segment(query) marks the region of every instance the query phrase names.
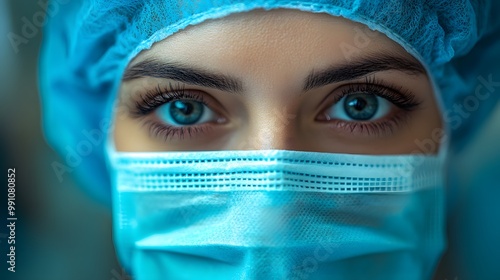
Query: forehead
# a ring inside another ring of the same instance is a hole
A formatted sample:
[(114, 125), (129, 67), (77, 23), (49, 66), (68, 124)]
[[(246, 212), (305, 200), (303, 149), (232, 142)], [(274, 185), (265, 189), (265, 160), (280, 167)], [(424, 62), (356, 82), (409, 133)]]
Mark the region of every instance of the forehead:
[(259, 10), (231, 15), (220, 19), (210, 20), (194, 26), (189, 27), (153, 45), (151, 49), (144, 51), (135, 58), (132, 64), (148, 59), (172, 60), (181, 61), (186, 64), (191, 64), (210, 69), (214, 68), (244, 75), (258, 72), (264, 75), (263, 67), (272, 71), (286, 71), (292, 69), (307, 69), (327, 67), (333, 63), (344, 63), (358, 56), (370, 54), (387, 53), (407, 57), (413, 59), (402, 47), (381, 33), (370, 30), (363, 25), (346, 19), (322, 13), (318, 14), (286, 9), (278, 9), (269, 11)]

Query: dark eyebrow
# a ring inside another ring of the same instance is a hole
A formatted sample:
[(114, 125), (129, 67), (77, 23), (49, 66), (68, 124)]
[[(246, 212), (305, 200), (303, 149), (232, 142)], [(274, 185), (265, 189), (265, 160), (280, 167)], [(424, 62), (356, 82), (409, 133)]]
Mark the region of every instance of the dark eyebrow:
[(304, 83), (303, 91), (307, 91), (319, 87), (338, 82), (360, 78), (374, 72), (393, 70), (397, 70), (409, 73), (410, 75), (427, 74), (422, 65), (416, 61), (397, 56), (385, 55), (372, 55), (362, 58), (355, 59), (351, 62), (340, 65), (336, 65), (320, 71), (318, 72), (313, 71), (309, 74)]
[(209, 73), (208, 71), (185, 66), (178, 63), (164, 62), (150, 59), (138, 63), (126, 69), (123, 77), (123, 81), (127, 81), (143, 77), (152, 77), (157, 78), (170, 79), (190, 84), (213, 88), (223, 91), (227, 91), (237, 93), (241, 93), (243, 90), (242, 82), (234, 77), (220, 74)]
[[(319, 72), (313, 71), (309, 74), (305, 80), (303, 88), (303, 92), (319, 87), (338, 82), (356, 79), (367, 75), (374, 72), (393, 70), (397, 70), (406, 72), (412, 75), (427, 74), (422, 65), (416, 61), (398, 56), (384, 55), (372, 55), (362, 58), (358, 58), (351, 62), (339, 65), (335, 65)], [(132, 66), (126, 69), (123, 77), (123, 81), (128, 81), (144, 77), (150, 77), (167, 79), (171, 79), (189, 84), (202, 86), (235, 93), (243, 93), (243, 83), (235, 77), (220, 74), (210, 73), (208, 71), (185, 66), (179, 63), (168, 62), (164, 62), (152, 59), (147, 59)]]

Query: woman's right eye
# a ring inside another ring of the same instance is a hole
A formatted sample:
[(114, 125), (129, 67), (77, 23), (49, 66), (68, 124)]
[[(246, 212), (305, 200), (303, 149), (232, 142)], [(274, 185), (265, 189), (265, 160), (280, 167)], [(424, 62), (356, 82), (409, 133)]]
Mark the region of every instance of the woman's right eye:
[(190, 126), (197, 125), (209, 122), (216, 122), (218, 119), (216, 114), (206, 105), (200, 101), (183, 99), (179, 99), (164, 104), (158, 107), (155, 112), (156, 115), (165, 125), (175, 127)]
[(135, 109), (132, 114), (136, 117), (143, 119), (143, 124), (148, 127), (152, 137), (162, 138), (166, 141), (171, 140), (176, 138), (181, 139), (185, 136), (194, 137), (217, 124), (222, 124), (226, 122), (226, 118), (214, 110), (221, 107), (216, 100), (204, 92), (186, 90), (180, 86), (173, 87), (171, 84), (167, 90), (159, 87), (142, 95), (140, 101), (135, 103)]

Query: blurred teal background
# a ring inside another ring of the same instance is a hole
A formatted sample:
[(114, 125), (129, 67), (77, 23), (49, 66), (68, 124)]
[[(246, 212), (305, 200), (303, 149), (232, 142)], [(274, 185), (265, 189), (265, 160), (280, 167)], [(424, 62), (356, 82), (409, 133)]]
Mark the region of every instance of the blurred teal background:
[[(17, 53), (9, 40), (9, 34), (22, 34), (22, 29), (26, 19), (32, 21), (34, 16), (44, 13), (44, 6), (46, 1), (0, 0), (0, 132), (1, 175), (5, 178), (1, 186), (0, 211), (0, 279), (47, 280), (89, 279), (122, 280), (130, 279), (122, 271), (120, 266), (116, 260), (112, 240), (110, 208), (95, 201), (80, 190), (70, 176), (65, 176), (63, 181), (59, 182), (50, 164), (60, 158), (44, 142), (41, 127), (41, 114), (37, 84), (37, 73), (38, 53), (43, 33), (39, 30), (28, 41), (19, 45)], [(6, 262), (7, 246), (7, 168), (16, 168), (16, 215), (18, 219), (16, 223), (16, 273), (7, 272), (8, 265)]]
[[(100, 204), (82, 192), (70, 176), (65, 176), (64, 182), (59, 182), (50, 164), (60, 159), (44, 142), (41, 129), (41, 115), (37, 85), (37, 59), (42, 33), (39, 29), (27, 42), (19, 44), (17, 53), (9, 39), (9, 33), (21, 34), (25, 19), (32, 20), (37, 13), (43, 12), (44, 1), (0, 0), (0, 106), (0, 134), (1, 173), (6, 177), (7, 168), (16, 168), (17, 180), (16, 212), (18, 219), (16, 226), (16, 273), (7, 272), (6, 256), (7, 252), (6, 190), (1, 192), (0, 213), (0, 279), (31, 279), (50, 280), (85, 279), (124, 280), (130, 278), (124, 274), (116, 259), (112, 241), (110, 206)], [(498, 103), (496, 113), (486, 122), (478, 125), (480, 131), (466, 149), (451, 155), (450, 179), (453, 183), (453, 204), (449, 209), (449, 249), (442, 262), (435, 279), (459, 280), (472, 279), (500, 279), (500, 268), (498, 264), (500, 253), (500, 151), (500, 107)], [(492, 77), (497, 82), (500, 77)], [(499, 88), (495, 94), (500, 94)]]

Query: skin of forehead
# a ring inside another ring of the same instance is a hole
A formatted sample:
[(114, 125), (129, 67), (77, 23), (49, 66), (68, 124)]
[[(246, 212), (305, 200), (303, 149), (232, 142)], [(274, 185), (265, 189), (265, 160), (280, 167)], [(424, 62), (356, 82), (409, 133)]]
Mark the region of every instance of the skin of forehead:
[[(348, 54), (346, 48), (356, 50), (356, 54), (388, 50), (392, 53), (411, 59), (415, 59), (399, 45), (383, 34), (369, 29), (364, 25), (340, 17), (336, 17), (323, 13), (317, 14), (294, 10), (279, 9), (270, 11), (258, 10), (230, 15), (221, 19), (209, 20), (194, 26), (190, 26), (155, 44), (151, 49), (143, 51), (132, 61), (131, 65), (149, 58), (160, 58), (180, 51), (181, 55), (180, 60), (189, 61), (189, 57), (182, 57), (182, 52), (193, 48), (201, 55), (209, 59), (212, 50), (199, 47), (208, 44), (212, 44), (218, 41), (232, 43), (221, 46), (227, 53), (227, 61), (233, 61), (231, 54), (237, 53), (239, 60), (255, 61), (255, 54), (259, 54), (261, 61), (277, 60), (276, 55), (286, 56), (293, 58), (295, 53), (307, 54), (311, 51), (302, 44), (296, 44), (297, 40), (292, 39), (288, 34), (295, 34), (300, 36), (301, 41), (314, 42), (318, 45), (329, 45), (333, 47), (329, 54), (330, 62), (332, 57), (331, 53), (340, 53), (339, 59), (344, 60)], [(333, 27), (337, 27), (335, 36), (329, 36), (324, 32)], [(285, 53), (278, 47), (285, 44), (289, 52)], [(262, 49), (275, 49), (275, 52), (262, 53)], [(311, 52), (310, 57), (314, 58), (317, 54)], [(224, 61), (218, 61), (221, 65)]]

